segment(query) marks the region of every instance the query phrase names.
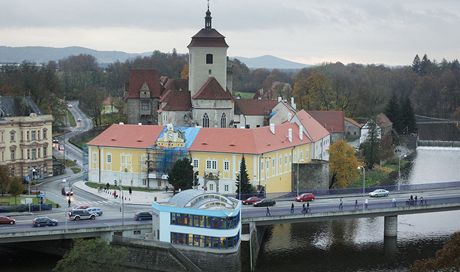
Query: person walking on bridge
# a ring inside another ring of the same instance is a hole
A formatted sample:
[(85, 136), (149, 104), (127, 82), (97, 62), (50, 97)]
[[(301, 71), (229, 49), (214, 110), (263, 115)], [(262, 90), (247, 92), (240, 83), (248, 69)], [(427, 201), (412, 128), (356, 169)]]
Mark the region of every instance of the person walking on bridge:
[(365, 209), (369, 208), (368, 207), (368, 200), (366, 197), (364, 204)]
[(291, 206), (290, 213), (293, 214), (294, 212), (294, 203), (292, 203)]
[(266, 208), (266, 216), (271, 216), (270, 210), (268, 206)]
[(341, 196), (339, 206), (339, 210), (342, 211), (343, 209), (343, 199)]
[(68, 206), (70, 209), (71, 205), (71, 200), (69, 196), (68, 201)]

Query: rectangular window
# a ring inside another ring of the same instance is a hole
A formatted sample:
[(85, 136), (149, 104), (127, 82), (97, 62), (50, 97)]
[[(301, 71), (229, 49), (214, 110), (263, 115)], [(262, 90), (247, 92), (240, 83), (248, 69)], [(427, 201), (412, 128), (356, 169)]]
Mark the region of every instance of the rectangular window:
[(0, 142), (2, 142), (3, 144), (4, 140), (4, 133), (2, 130), (0, 133)]
[(112, 162), (112, 158), (111, 154), (107, 154), (107, 163), (111, 163)]
[(10, 152), (11, 160), (15, 160), (15, 150), (10, 150)]
[(212, 169), (215, 170), (217, 169), (217, 162), (218, 161), (214, 160), (212, 162)]
[(199, 163), (198, 159), (194, 159), (193, 162), (193, 166), (194, 168), (198, 168), (199, 167)]
[(36, 149), (32, 149), (31, 151), (31, 155), (33, 161), (34, 160), (36, 159)]
[(43, 157), (46, 158), (47, 156), (47, 148), (45, 147), (43, 147)]
[(43, 139), (47, 139), (47, 130), (45, 129), (43, 129)]
[(39, 159), (41, 156), (41, 148), (37, 148), (37, 151), (38, 155), (37, 155)]
[(206, 163), (206, 167), (207, 169), (216, 170), (217, 168), (217, 160), (207, 160)]
[(30, 149), (27, 149), (27, 159), (30, 159)]
[(97, 153), (92, 153), (92, 157), (91, 155), (92, 159), (92, 162), (95, 163), (97, 162)]
[(206, 167), (207, 169), (211, 169), (211, 162), (212, 161), (208, 160), (206, 162)]
[(148, 111), (150, 110), (150, 106), (149, 102), (143, 101), (141, 104), (141, 109), (144, 111)]
[(227, 171), (229, 170), (229, 162), (228, 161), (224, 161), (224, 170)]
[(32, 131), (31, 134), (31, 139), (32, 141), (36, 141), (36, 131)]
[(229, 185), (225, 185), (224, 188), (224, 189), (227, 193), (229, 190)]
[(212, 192), (214, 189), (214, 184), (209, 184), (209, 188)]
[(30, 133), (28, 130), (26, 133), (26, 140), (29, 141), (30, 139)]
[(13, 131), (11, 132), (10, 133), (10, 142), (15, 142), (15, 132)]
[(206, 64), (213, 64), (213, 55), (211, 54), (206, 54)]

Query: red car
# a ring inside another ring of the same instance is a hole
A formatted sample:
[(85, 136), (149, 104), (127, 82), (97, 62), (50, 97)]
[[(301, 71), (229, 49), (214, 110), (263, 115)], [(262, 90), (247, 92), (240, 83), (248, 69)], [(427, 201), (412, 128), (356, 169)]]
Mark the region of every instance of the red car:
[(263, 199), (261, 199), (261, 198), (253, 196), (254, 197), (250, 197), (245, 200), (242, 201), (242, 204), (245, 205), (252, 205), (257, 202)]
[(296, 201), (298, 202), (313, 201), (315, 198), (314, 194), (310, 193), (304, 193), (300, 195), (295, 198)]
[(15, 224), (16, 221), (14, 220), (16, 219), (6, 216), (0, 216), (0, 224)]

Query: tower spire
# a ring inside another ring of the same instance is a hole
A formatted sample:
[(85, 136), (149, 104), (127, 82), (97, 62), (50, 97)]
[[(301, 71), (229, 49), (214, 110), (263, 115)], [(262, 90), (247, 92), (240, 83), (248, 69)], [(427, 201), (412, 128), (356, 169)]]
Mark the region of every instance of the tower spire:
[(212, 16), (211, 18), (211, 13), (209, 9), (209, 0), (207, 0), (207, 8), (205, 20), (205, 29), (210, 29), (212, 28), (211, 24)]

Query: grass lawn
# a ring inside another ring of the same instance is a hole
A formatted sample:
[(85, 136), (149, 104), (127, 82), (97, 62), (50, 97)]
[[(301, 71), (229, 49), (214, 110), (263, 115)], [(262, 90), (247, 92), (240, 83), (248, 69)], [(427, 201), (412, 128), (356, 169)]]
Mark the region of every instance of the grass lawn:
[(67, 116), (67, 120), (70, 125), (70, 126), (74, 127), (76, 126), (76, 122), (73, 115), (71, 113), (67, 108), (66, 112)]
[(71, 171), (72, 170), (74, 174), (82, 172), (80, 171), (82, 170), (78, 167), (71, 167)]
[(106, 125), (117, 124), (120, 122), (128, 123), (127, 122), (127, 117), (124, 115), (120, 113), (112, 113), (110, 114), (105, 114), (101, 115), (101, 122), (103, 126)]
[[(11, 196), (0, 196), (0, 205), (17, 205), (22, 204), (22, 199), (24, 199), (27, 197), (23, 196), (18, 196), (16, 199), (16, 204), (15, 201), (15, 197)], [(38, 198), (35, 196), (30, 196), (31, 199), (32, 197), (32, 203), (35, 204), (39, 204), (39, 198)], [(44, 203), (45, 204), (51, 204), (54, 206), (56, 206), (54, 202), (50, 200), (45, 198)]]
[(251, 99), (253, 98), (255, 93), (249, 92), (236, 92), (236, 96), (238, 96), (238, 95), (243, 99)]
[[(131, 187), (132, 191), (139, 191), (148, 192), (163, 191), (158, 189), (153, 189), (141, 187)], [(101, 185), (104, 189), (105, 188), (105, 184), (93, 182), (86, 182), (85, 184), (90, 187), (93, 188), (99, 188)], [(114, 185), (110, 185), (109, 189), (119, 189), (119, 187), (115, 187)], [(122, 186), (124, 191), (129, 189), (129, 186)]]

